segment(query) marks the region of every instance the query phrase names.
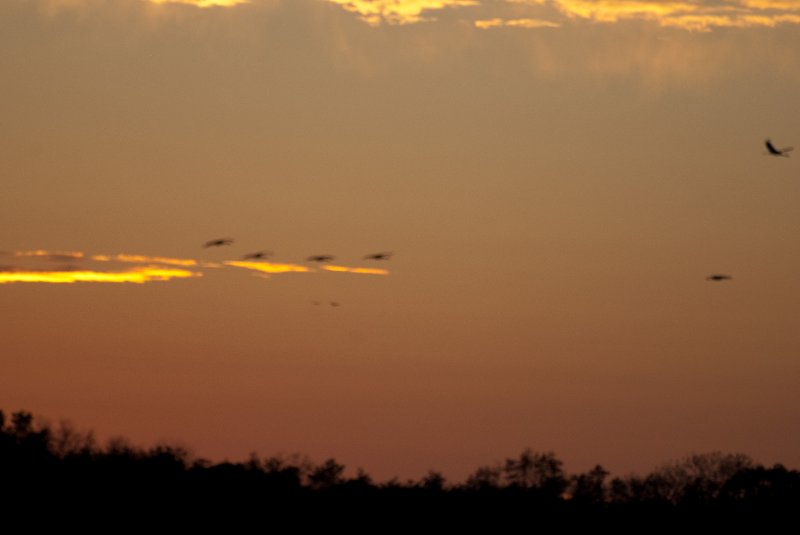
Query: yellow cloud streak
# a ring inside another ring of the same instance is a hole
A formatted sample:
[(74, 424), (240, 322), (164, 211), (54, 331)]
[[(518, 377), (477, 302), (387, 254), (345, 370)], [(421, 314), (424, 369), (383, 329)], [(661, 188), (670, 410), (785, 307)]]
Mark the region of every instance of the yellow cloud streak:
[(450, 7), (470, 6), (479, 4), (478, 0), (326, 0), (329, 2), (340, 6), (350, 12), (357, 13), (363, 21), (373, 26), (378, 26), (383, 22), (390, 24), (409, 24), (421, 22), (425, 20), (422, 15), (425, 11), (440, 10)]
[(621, 19), (634, 18), (659, 19), (680, 13), (693, 13), (702, 9), (696, 4), (684, 2), (674, 2), (635, 0), (553, 0), (558, 9), (568, 16), (595, 20), (601, 22), (616, 22)]
[(327, 271), (334, 272), (342, 272), (358, 274), (383, 275), (389, 275), (389, 271), (384, 269), (376, 268), (352, 268), (344, 266), (327, 265), (322, 267), (322, 269)]
[(739, 3), (744, 6), (750, 8), (762, 10), (800, 10), (800, 3), (796, 0), (739, 0)]
[(250, 3), (250, 0), (146, 0), (149, 2), (155, 4), (183, 4), (190, 5), (201, 8), (220, 7), (233, 7), (237, 5)]
[(77, 271), (22, 271), (0, 272), (0, 284), (21, 282), (26, 283), (67, 283), (86, 282), (109, 283), (133, 283), (140, 284), (153, 281), (164, 281), (176, 278), (186, 278), (199, 277), (203, 274), (185, 270), (154, 267), (143, 267), (121, 272), (102, 272), (83, 270)]
[(154, 257), (142, 255), (123, 254), (125, 253), (112, 256), (106, 255), (96, 255), (92, 257), (93, 260), (106, 262), (107, 261), (116, 261), (128, 263), (154, 263), (187, 267), (199, 265), (197, 261), (192, 259), (185, 259), (161, 257)]
[(557, 28), (562, 27), (560, 23), (545, 20), (525, 18), (521, 19), (508, 19), (495, 18), (489, 19), (478, 20), (474, 22), (475, 27), (482, 29), (487, 29), (501, 27), (515, 27), (531, 29), (540, 28)]
[(769, 16), (763, 15), (744, 15), (733, 17), (717, 15), (688, 15), (670, 18), (659, 21), (660, 25), (666, 27), (676, 27), (691, 31), (709, 32), (713, 28), (724, 28), (776, 27), (781, 24), (800, 24), (800, 15), (786, 15)]
[(14, 252), (14, 256), (19, 257), (51, 257), (79, 259), (84, 258), (84, 253), (80, 252), (53, 252), (42, 250), (36, 250), (32, 251), (20, 251)]
[(293, 272), (302, 273), (307, 273), (313, 271), (307, 267), (299, 265), (264, 262), (242, 261), (226, 261), (222, 264), (236, 267), (253, 270), (264, 273), (272, 274), (289, 273)]
[[(684, 30), (707, 32), (714, 28), (734, 28), (773, 27), (783, 24), (800, 24), (800, 16), (790, 13), (775, 13), (780, 10), (789, 11), (800, 10), (800, 2), (783, 0), (738, 0), (735, 5), (705, 5), (699, 2), (638, 0), (552, 0), (557, 8), (568, 17), (589, 19), (597, 22), (614, 23), (621, 20), (636, 19), (652, 21), (663, 27), (679, 28)], [(763, 13), (769, 9), (773, 13)]]

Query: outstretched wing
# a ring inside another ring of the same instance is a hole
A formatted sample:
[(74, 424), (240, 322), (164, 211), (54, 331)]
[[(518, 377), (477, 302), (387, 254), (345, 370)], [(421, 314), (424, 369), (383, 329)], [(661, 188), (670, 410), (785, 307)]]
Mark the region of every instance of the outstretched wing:
[(765, 142), (766, 147), (770, 154), (776, 155), (780, 155), (781, 151), (775, 148), (774, 146), (768, 138)]

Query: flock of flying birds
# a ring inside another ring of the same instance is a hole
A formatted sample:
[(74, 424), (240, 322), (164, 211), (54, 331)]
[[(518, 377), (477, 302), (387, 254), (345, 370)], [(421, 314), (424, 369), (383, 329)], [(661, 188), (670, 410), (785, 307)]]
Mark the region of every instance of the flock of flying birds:
[[(794, 147), (777, 148), (774, 146), (770, 139), (766, 139), (765, 144), (767, 151), (767, 155), (782, 157), (789, 157), (788, 153), (792, 151)], [(722, 274), (712, 274), (705, 279), (711, 281), (718, 282), (730, 280), (732, 279), (732, 275)]]
[[(246, 254), (241, 257), (242, 260), (266, 260), (275, 254), (271, 251), (264, 250)], [(218, 238), (220, 239), (209, 240), (203, 244), (203, 248), (218, 247), (231, 245), (235, 242), (233, 238)], [(381, 252), (368, 254), (363, 256), (363, 260), (378, 260), (376, 261), (388, 260), (393, 256), (393, 252)], [(312, 255), (306, 258), (306, 262), (315, 262), (324, 263), (334, 261), (335, 255), (323, 254), (321, 255)], [(331, 307), (339, 307), (340, 303), (336, 301), (329, 301)], [(316, 306), (321, 304), (318, 300), (311, 303)]]
[[(778, 148), (772, 143), (770, 139), (766, 139), (765, 144), (767, 151), (767, 155), (779, 157), (789, 157), (788, 153), (792, 151), (793, 147)], [(257, 252), (249, 253), (242, 256), (242, 260), (264, 260), (275, 254), (270, 251), (259, 251)], [(222, 238), (208, 241), (203, 244), (204, 248), (225, 246), (234, 244), (234, 239), (230, 238)], [(364, 255), (363, 260), (389, 260), (392, 256), (393, 252), (380, 252)], [(329, 262), (335, 259), (334, 255), (325, 254), (320, 255), (312, 255), (306, 258), (307, 262), (317, 262), (322, 263)], [(725, 274), (713, 274), (706, 277), (706, 280), (716, 282), (731, 280), (733, 276)], [(331, 306), (340, 306), (335, 302), (331, 302)], [(317, 301), (313, 304), (319, 304)]]
[[(260, 251), (246, 254), (241, 257), (242, 260), (265, 260), (274, 255), (272, 251)], [(217, 247), (231, 245), (235, 242), (233, 238), (221, 238), (207, 241), (203, 244), (203, 248)], [(368, 260), (389, 260), (393, 254), (392, 252), (382, 252), (364, 255), (363, 259)], [(313, 255), (306, 258), (307, 262), (318, 262), (322, 263), (329, 262), (335, 259), (335, 256), (327, 254), (322, 255)]]

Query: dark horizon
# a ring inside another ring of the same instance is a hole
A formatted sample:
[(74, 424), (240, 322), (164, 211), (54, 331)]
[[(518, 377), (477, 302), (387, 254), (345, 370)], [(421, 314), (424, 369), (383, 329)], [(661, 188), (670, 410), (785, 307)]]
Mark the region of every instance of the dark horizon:
[(330, 458), (318, 464), (299, 457), (251, 457), (247, 461), (214, 463), (189, 457), (184, 449), (163, 444), (140, 450), (119, 439), (102, 448), (95, 445), (91, 433), (80, 433), (65, 425), (55, 430), (35, 422), (29, 412), (17, 411), (7, 419), (0, 410), (0, 477), (6, 497), (5, 504), (19, 516), (23, 511), (46, 510), (50, 513), (41, 523), (77, 521), (89, 526), (108, 517), (129, 525), (153, 519), (191, 525), (224, 518), (227, 524), (257, 520), (260, 526), (286, 520), (308, 524), (334, 526), (342, 522), (387, 529), (422, 522), (446, 522), (449, 527), (489, 522), (494, 526), (524, 526), (533, 514), (538, 522), (555, 519), (573, 524), (616, 527), (649, 525), (659, 529), (688, 522), (713, 522), (716, 527), (737, 525), (741, 522), (776, 522), (795, 517), (800, 497), (800, 472), (777, 465), (765, 468), (743, 455), (715, 453), (691, 456), (662, 466), (646, 476), (611, 477), (599, 464), (586, 473), (568, 474), (555, 454), (527, 449), (495, 466), (478, 467), (465, 482), (451, 483), (433, 469), (417, 480), (375, 482), (364, 470), (351, 477), (344, 476), (345, 466)]

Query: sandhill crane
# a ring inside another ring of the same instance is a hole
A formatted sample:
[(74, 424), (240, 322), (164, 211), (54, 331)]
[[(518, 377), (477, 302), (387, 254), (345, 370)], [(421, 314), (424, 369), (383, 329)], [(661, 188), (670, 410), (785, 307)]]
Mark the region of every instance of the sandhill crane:
[(311, 255), (313, 256), (309, 256), (306, 260), (310, 262), (322, 262), (320, 263), (328, 262), (332, 261), (335, 257), (332, 255)]
[(246, 254), (242, 256), (242, 260), (258, 260), (267, 258), (273, 255), (272, 251), (260, 251), (252, 253)]
[(793, 147), (789, 147), (778, 149), (773, 145), (768, 138), (765, 143), (769, 155), (777, 156), (790, 157), (787, 153), (793, 150)]
[(380, 252), (382, 253), (377, 253), (365, 255), (364, 258), (366, 260), (388, 260), (392, 257), (393, 253), (391, 252)]
[(208, 241), (203, 245), (204, 248), (215, 247), (227, 245), (231, 245), (235, 240), (231, 238), (222, 238)]

